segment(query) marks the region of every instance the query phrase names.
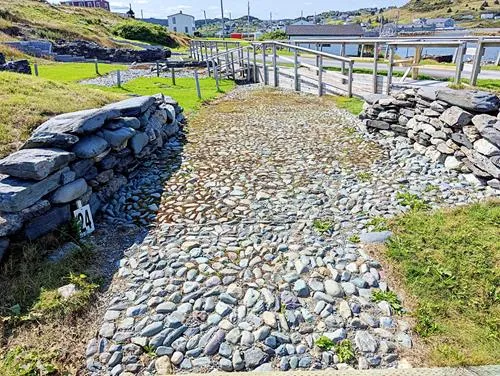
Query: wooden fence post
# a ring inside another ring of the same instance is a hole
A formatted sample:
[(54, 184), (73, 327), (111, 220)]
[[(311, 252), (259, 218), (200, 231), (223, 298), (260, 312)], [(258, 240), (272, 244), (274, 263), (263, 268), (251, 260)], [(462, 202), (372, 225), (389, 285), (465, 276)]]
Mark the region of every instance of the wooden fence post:
[(378, 44), (376, 41), (373, 48), (374, 52), (373, 72), (373, 93), (375, 93), (375, 95), (378, 91)]
[(318, 56), (317, 64), (318, 70), (318, 96), (320, 96), (320, 98), (323, 94), (323, 56), (319, 55)]
[(121, 71), (119, 70), (117, 70), (117, 77), (116, 75), (117, 81), (117, 86), (120, 87), (121, 87)]
[(160, 77), (160, 66), (158, 61), (157, 60), (156, 65), (157, 77)]
[(389, 59), (388, 66), (387, 79), (386, 94), (390, 94), (392, 83), (393, 68), (394, 56), (394, 48), (393, 46), (389, 46)]
[(300, 91), (300, 85), (298, 69), (299, 69), (298, 54), (298, 53), (297, 49), (294, 49), (294, 87), (295, 91)]
[(34, 64), (34, 73), (37, 78), (39, 76), (38, 65), (36, 61)]
[(278, 74), (277, 57), (277, 51), (276, 44), (273, 43), (273, 49), (272, 47), (273, 54), (272, 61), (273, 67), (274, 83), (274, 87), (279, 87), (279, 78)]
[(231, 55), (231, 66), (232, 76), (233, 80), (236, 80), (235, 64), (234, 61), (234, 51), (232, 51), (230, 55)]
[(220, 67), (216, 64), (215, 60), (213, 60), (214, 68), (214, 77), (216, 82), (216, 86), (217, 92), (220, 92), (219, 79), (218, 67)]
[(463, 66), (463, 59), (465, 51), (465, 47), (464, 42), (457, 47), (456, 54), (456, 62), (455, 60), (456, 65), (456, 69), (455, 73), (454, 82), (457, 85), (459, 85), (461, 81), (461, 77)]
[(484, 49), (483, 40), (484, 39), (480, 38), (477, 45), (476, 50), (476, 54), (474, 58), (472, 70), (471, 74), (470, 83), (474, 87), (477, 83), (477, 79), (481, 69), (481, 60), (484, 53)]
[(353, 97), (352, 96), (352, 92), (353, 76), (353, 61), (351, 61), (349, 62), (348, 81), (348, 88), (347, 93), (349, 98)]
[(253, 49), (253, 82), (256, 83), (258, 82), (257, 65), (257, 54), (256, 47), (253, 43), (252, 45)]
[(262, 53), (263, 67), (263, 71), (264, 85), (268, 85), (268, 76), (267, 71), (266, 52), (266, 47), (265, 43), (262, 43)]
[(99, 70), (98, 63), (98, 59), (96, 58), (94, 59), (95, 69), (95, 73), (98, 75), (100, 75)]
[(250, 55), (250, 51), (251, 50), (247, 49), (247, 82), (250, 83), (251, 81), (251, 72)]
[(197, 70), (194, 70), (194, 74), (195, 82), (196, 85), (197, 95), (199, 99), (202, 99), (200, 85), (199, 81), (198, 74)]
[(171, 69), (171, 73), (172, 85), (175, 86), (176, 86), (175, 70), (175, 69), (173, 66)]

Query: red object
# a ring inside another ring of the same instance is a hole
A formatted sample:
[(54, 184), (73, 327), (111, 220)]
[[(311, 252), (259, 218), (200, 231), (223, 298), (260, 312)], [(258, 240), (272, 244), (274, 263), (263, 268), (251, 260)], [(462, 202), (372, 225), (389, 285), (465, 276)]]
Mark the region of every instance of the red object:
[(231, 33), (230, 36), (230, 38), (235, 39), (243, 39), (243, 34), (241, 33)]

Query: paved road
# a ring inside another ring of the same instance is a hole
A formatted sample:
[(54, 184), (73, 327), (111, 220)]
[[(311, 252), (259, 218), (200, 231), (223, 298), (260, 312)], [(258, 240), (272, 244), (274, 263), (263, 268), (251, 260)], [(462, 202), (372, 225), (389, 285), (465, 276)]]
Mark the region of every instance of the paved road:
[[(420, 74), (429, 75), (438, 78), (449, 78), (454, 77), (455, 73), (454, 67), (444, 68), (447, 70), (438, 70), (426, 68), (425, 67), (419, 69)], [(496, 79), (500, 80), (500, 71), (494, 71), (482, 70), (478, 78), (485, 79)], [(354, 62), (354, 68), (360, 68), (373, 69), (373, 63), (365, 62)], [(462, 78), (470, 78), (472, 68), (472, 64), (465, 64)], [(327, 59), (325, 59), (323, 65), (329, 67), (340, 67), (340, 63)], [(300, 61), (308, 64), (315, 65), (315, 58), (305, 57), (301, 57)], [(379, 63), (378, 68), (380, 70), (387, 70), (387, 64), (383, 63)], [(394, 71), (404, 72), (408, 68), (404, 67), (395, 67)], [(281, 58), (278, 61), (284, 63), (289, 63), (289, 61)], [(286, 59), (291, 59), (287, 55)]]

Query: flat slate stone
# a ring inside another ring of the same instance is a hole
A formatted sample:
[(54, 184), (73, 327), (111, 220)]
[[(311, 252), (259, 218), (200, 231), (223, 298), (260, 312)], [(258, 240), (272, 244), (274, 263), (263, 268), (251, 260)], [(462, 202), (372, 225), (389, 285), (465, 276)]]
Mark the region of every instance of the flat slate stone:
[(117, 111), (121, 114), (118, 116), (138, 116), (142, 113), (149, 109), (156, 101), (155, 97), (151, 96), (142, 96), (140, 97), (135, 97), (118, 102), (107, 105), (102, 109), (108, 110)]
[(38, 137), (39, 134), (56, 133), (67, 133), (79, 135), (90, 134), (101, 128), (107, 120), (120, 116), (120, 111), (110, 108), (103, 108), (101, 109), (92, 109), (59, 115), (50, 119), (38, 127), (33, 133), (33, 137)]
[(380, 232), (375, 232), (361, 233), (360, 236), (360, 241), (363, 243), (384, 243), (391, 235), (392, 237), (392, 232), (390, 231), (382, 231)]
[(97, 156), (106, 151), (109, 145), (107, 141), (100, 137), (93, 135), (81, 139), (73, 148), (72, 152), (73, 151), (78, 158), (88, 159), (93, 158)]
[(75, 135), (62, 133), (39, 132), (39, 133), (32, 135), (25, 143), (22, 148), (24, 149), (31, 148), (36, 148), (40, 147), (49, 148), (54, 148), (69, 149), (75, 144), (79, 141), (79, 137)]
[(487, 113), (497, 111), (500, 107), (500, 100), (496, 95), (483, 91), (461, 90), (451, 90), (439, 89), (437, 92), (437, 99), (441, 100), (452, 105), (458, 106), (466, 110), (483, 113)]
[(30, 240), (34, 240), (54, 230), (63, 224), (69, 221), (71, 217), (70, 207), (69, 205), (65, 205), (60, 207), (56, 207), (52, 209), (46, 214), (36, 218), (27, 224), (26, 224), (24, 232), (26, 237)]
[(11, 154), (0, 161), (0, 173), (9, 175), (18, 178), (24, 179), (43, 180), (49, 175), (65, 166), (75, 158), (75, 154), (59, 149), (23, 149)]
[(8, 238), (0, 238), (0, 261), (1, 261), (4, 255), (8, 248), (10, 243)]
[(77, 199), (87, 192), (88, 186), (86, 180), (82, 178), (74, 181), (61, 187), (54, 192), (50, 201), (54, 204), (63, 204), (68, 203)]
[(116, 148), (120, 147), (125, 142), (135, 135), (136, 131), (134, 129), (125, 127), (114, 130), (103, 130), (102, 135), (104, 139), (108, 142), (111, 147)]
[(135, 117), (118, 117), (120, 118), (113, 119), (107, 122), (107, 123), (104, 128), (106, 129), (113, 130), (126, 127), (127, 128), (139, 129), (141, 125), (141, 124), (140, 120)]
[(58, 188), (60, 186), (61, 176), (71, 170), (67, 167), (66, 167), (40, 181), (29, 181), (11, 177), (10, 176), (0, 175), (0, 211), (11, 212), (18, 212), (33, 205), (44, 196)]
[(12, 213), (11, 214), (7, 213), (0, 213), (0, 237), (8, 236), (13, 234), (22, 228), (23, 223), (20, 215)]
[(149, 139), (146, 133), (140, 132), (131, 138), (130, 142), (130, 146), (133, 151), (136, 155), (140, 153), (148, 143)]

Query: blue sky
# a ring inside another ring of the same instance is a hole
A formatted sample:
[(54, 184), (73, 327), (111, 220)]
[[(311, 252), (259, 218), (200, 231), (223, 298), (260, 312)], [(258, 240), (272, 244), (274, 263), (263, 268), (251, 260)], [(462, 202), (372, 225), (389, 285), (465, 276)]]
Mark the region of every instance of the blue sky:
[[(366, 7), (384, 7), (392, 5), (400, 5), (405, 4), (406, 0), (355, 0), (345, 1), (317, 0), (250, 0), (251, 15), (264, 19), (268, 19), (271, 11), (273, 14), (273, 19), (286, 18), (295, 18), (299, 17), (303, 9), (305, 15), (313, 15), (315, 12), (320, 13), (327, 10), (351, 10)], [(128, 4), (132, 2), (132, 7), (139, 17), (141, 8), (144, 13), (144, 17), (164, 18), (170, 14), (176, 13), (181, 10), (185, 13), (191, 14), (197, 19), (203, 19), (203, 10), (207, 11), (207, 17), (210, 18), (220, 17), (220, 0), (174, 0), (109, 0), (114, 11), (123, 11), (128, 9)], [(224, 0), (225, 16), (229, 16), (230, 11), (233, 18), (237, 18), (247, 14), (247, 0)]]

